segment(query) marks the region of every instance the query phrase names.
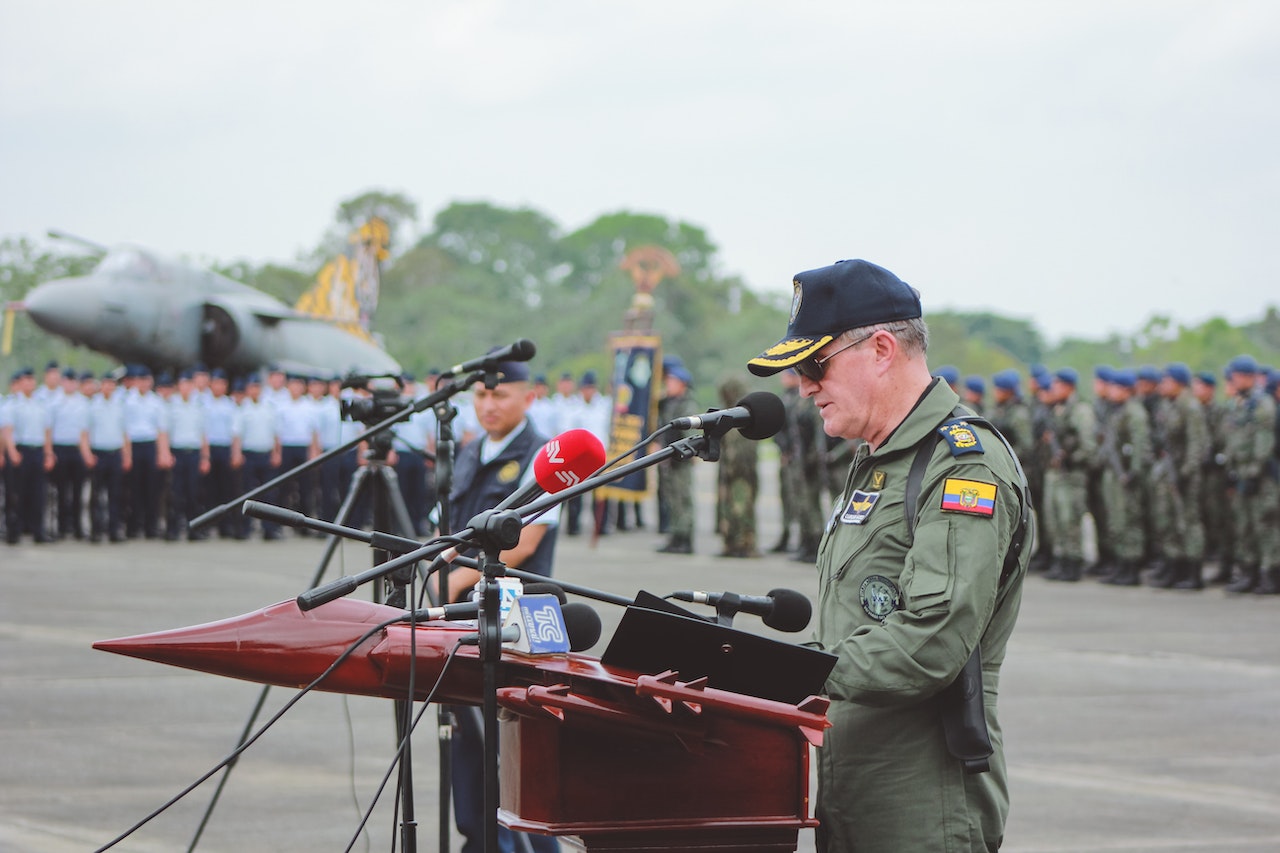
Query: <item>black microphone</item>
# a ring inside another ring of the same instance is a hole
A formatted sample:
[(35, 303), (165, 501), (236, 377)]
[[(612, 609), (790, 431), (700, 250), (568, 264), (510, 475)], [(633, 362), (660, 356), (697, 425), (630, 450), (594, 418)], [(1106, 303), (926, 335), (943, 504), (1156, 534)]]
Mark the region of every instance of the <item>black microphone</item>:
[(533, 358), (536, 353), (536, 345), (528, 339), (520, 339), (505, 347), (499, 348), (483, 356), (452, 366), (441, 375), (448, 376), (467, 373), (478, 370), (489, 370), (501, 362), (517, 362), (528, 361)]
[(683, 601), (719, 606), (724, 599), (726, 604), (731, 602), (731, 597), (738, 599), (734, 611), (760, 616), (765, 625), (779, 631), (791, 633), (802, 631), (809, 623), (812, 612), (812, 606), (808, 598), (798, 591), (782, 588), (772, 590), (765, 596), (741, 596), (734, 593), (710, 593), (699, 591), (679, 591), (672, 593), (671, 597)]
[(699, 416), (678, 418), (670, 422), (672, 427), (682, 430), (695, 430), (718, 429), (723, 432), (737, 427), (743, 436), (752, 440), (760, 440), (771, 437), (781, 429), (785, 421), (785, 407), (778, 395), (769, 392), (759, 391), (749, 394), (740, 400), (737, 405), (731, 408), (711, 411)]

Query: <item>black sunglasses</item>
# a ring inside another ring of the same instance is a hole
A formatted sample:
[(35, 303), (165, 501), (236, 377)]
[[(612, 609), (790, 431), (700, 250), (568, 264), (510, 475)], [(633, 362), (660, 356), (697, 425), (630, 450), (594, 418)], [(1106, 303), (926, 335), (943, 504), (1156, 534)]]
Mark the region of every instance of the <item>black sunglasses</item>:
[(820, 358), (809, 358), (795, 365), (794, 369), (803, 377), (815, 382), (819, 382), (825, 377), (826, 363), (837, 355), (870, 339), (876, 333), (874, 331)]

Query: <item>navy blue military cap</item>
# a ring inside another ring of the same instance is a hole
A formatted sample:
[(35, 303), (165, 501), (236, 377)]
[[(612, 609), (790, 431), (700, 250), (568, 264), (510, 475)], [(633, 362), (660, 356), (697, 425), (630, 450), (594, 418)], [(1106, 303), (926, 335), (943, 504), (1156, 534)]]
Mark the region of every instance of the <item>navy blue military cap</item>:
[(747, 363), (749, 370), (757, 376), (770, 376), (804, 361), (844, 331), (884, 323), (919, 318), (923, 313), (918, 292), (887, 269), (861, 259), (840, 261), (829, 266), (798, 273), (793, 280), (793, 297), (786, 337)]
[(1152, 365), (1144, 365), (1137, 369), (1136, 376), (1138, 380), (1158, 383), (1162, 378), (1163, 374), (1159, 369)]
[(81, 381), (87, 381), (95, 379), (95, 374), (91, 371), (86, 370), (82, 371), (78, 374), (78, 379)]
[(954, 386), (960, 381), (960, 372), (958, 368), (952, 365), (944, 365), (936, 370), (934, 375), (944, 380), (949, 385)]
[(182, 380), (190, 380), (194, 379), (195, 371), (194, 369), (189, 368), (180, 372), (178, 379)]
[(1268, 370), (1266, 385), (1266, 389), (1268, 393), (1274, 394), (1280, 385), (1280, 369), (1273, 368)]
[(1015, 369), (1010, 368), (1005, 370), (1000, 371), (993, 375), (992, 380), (992, 384), (997, 388), (1007, 391), (1015, 391), (1019, 390), (1020, 382), (1020, 376)]
[(967, 390), (977, 394), (984, 394), (986, 390), (986, 385), (985, 380), (980, 376), (976, 375), (972, 375), (965, 378), (964, 383)]
[(46, 364), (44, 369), (46, 371), (59, 369), (60, 366), (57, 360), (49, 360)]
[(1259, 371), (1257, 360), (1252, 356), (1247, 354), (1243, 354), (1232, 359), (1227, 368), (1230, 373), (1239, 373), (1253, 375)]
[(1128, 368), (1119, 368), (1111, 371), (1111, 377), (1108, 381), (1113, 384), (1132, 389), (1136, 384), (1137, 376), (1135, 370)]
[(227, 374), (225, 370), (221, 368), (216, 368), (211, 371), (211, 379), (227, 379)]
[(1060, 369), (1054, 374), (1054, 378), (1065, 383), (1075, 386), (1078, 384), (1078, 372), (1073, 368), (1069, 367), (1065, 367)]
[(157, 387), (170, 387), (174, 385), (173, 377), (167, 371), (159, 374), (156, 378), (156, 383)]
[(591, 370), (586, 370), (583, 375), (580, 382), (580, 386), (585, 387), (597, 387), (598, 381), (595, 371)]
[(1188, 385), (1191, 383), (1192, 373), (1191, 369), (1184, 363), (1177, 362), (1166, 365), (1165, 375), (1177, 382), (1183, 385)]
[(1203, 383), (1212, 386), (1216, 386), (1217, 382), (1217, 378), (1214, 373), (1207, 371), (1203, 371), (1196, 374), (1196, 378)]
[(192, 369), (193, 373), (209, 373), (208, 367), (202, 362), (196, 362), (191, 369)]
[(242, 392), (246, 390), (247, 386), (247, 382), (245, 378), (241, 377), (238, 377), (231, 382), (231, 390), (234, 392)]
[(78, 375), (77, 371), (73, 367), (69, 366), (62, 370), (62, 376), (67, 379), (75, 379)]
[(693, 383), (692, 375), (685, 366), (682, 360), (677, 356), (670, 355), (663, 358), (663, 367), (664, 375), (669, 375), (691, 386)]
[(1111, 382), (1116, 368), (1103, 364), (1095, 367), (1094, 374), (1096, 378), (1104, 382)]
[(245, 378), (246, 385), (262, 384), (262, 377), (259, 373), (254, 373), (248, 374)]
[(402, 382), (408, 384), (412, 383), (416, 383), (416, 377), (412, 373), (406, 372), (402, 372), (401, 377)]
[(546, 374), (539, 374), (534, 377), (535, 384), (539, 384), (546, 385), (548, 380)]

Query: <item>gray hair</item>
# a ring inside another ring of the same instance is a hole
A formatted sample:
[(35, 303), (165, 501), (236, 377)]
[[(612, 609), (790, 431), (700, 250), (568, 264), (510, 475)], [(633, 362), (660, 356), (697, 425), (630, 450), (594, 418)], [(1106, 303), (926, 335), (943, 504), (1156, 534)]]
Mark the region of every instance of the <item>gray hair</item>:
[(845, 331), (840, 338), (850, 342), (870, 335), (879, 330), (887, 331), (897, 339), (907, 354), (922, 357), (926, 354), (929, 340), (928, 328), (923, 318), (914, 318), (906, 320), (893, 321), (865, 326)]

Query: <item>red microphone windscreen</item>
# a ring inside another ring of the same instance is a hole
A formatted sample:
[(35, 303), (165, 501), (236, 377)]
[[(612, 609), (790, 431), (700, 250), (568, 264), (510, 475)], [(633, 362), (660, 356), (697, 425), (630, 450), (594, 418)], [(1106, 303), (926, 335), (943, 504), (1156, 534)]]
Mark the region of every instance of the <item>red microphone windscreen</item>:
[(546, 493), (554, 493), (575, 485), (590, 476), (604, 464), (606, 457), (603, 443), (587, 429), (573, 429), (562, 433), (549, 441), (536, 455), (533, 464), (536, 482)]

